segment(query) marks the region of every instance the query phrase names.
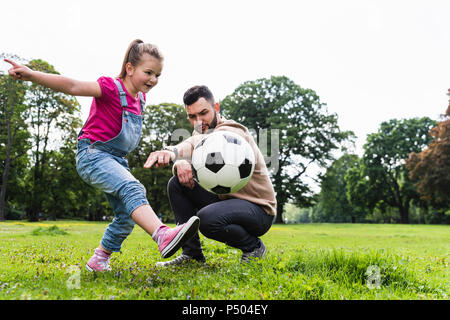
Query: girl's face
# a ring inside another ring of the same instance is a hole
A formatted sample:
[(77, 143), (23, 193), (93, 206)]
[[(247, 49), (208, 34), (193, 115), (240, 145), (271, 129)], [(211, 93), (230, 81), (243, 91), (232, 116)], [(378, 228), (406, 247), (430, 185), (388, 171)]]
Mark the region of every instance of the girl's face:
[(132, 93), (136, 95), (138, 91), (146, 93), (158, 83), (158, 78), (161, 74), (163, 66), (161, 61), (154, 57), (148, 54), (144, 54), (141, 58), (140, 63), (136, 66), (134, 66), (129, 63), (127, 65), (127, 75), (128, 77), (135, 92)]

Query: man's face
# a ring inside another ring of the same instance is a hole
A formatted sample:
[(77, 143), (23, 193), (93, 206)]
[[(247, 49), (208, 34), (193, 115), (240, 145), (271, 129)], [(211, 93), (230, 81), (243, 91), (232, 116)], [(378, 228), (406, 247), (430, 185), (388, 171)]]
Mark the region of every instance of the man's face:
[(209, 129), (214, 129), (217, 124), (217, 113), (219, 110), (219, 105), (217, 102), (214, 106), (208, 101), (205, 98), (201, 97), (194, 103), (186, 107), (186, 109), (190, 123), (194, 128), (194, 130), (200, 133), (206, 133)]

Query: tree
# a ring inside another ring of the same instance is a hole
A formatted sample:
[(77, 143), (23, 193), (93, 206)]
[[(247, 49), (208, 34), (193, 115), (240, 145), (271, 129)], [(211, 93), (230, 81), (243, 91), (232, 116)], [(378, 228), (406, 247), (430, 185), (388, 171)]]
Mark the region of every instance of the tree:
[(325, 174), (322, 178), (321, 185), (321, 190), (319, 195), (318, 212), (322, 217), (322, 221), (333, 222), (350, 222), (355, 223), (361, 212), (356, 206), (352, 206), (348, 200), (347, 195), (347, 184), (345, 180), (348, 171), (356, 165), (359, 159), (357, 155), (349, 154), (345, 154), (333, 162), (331, 166), (327, 169)]
[[(349, 203), (353, 209), (364, 214), (364, 220), (369, 220), (369, 218), (375, 222), (382, 222), (387, 223), (391, 222), (391, 211), (387, 204), (382, 200), (380, 200), (378, 194), (374, 191), (378, 188), (383, 188), (383, 185), (377, 185), (378, 181), (371, 181), (367, 173), (368, 170), (362, 158), (358, 158), (353, 167), (348, 169), (344, 178), (346, 187), (346, 195)], [(372, 217), (374, 216), (381, 216), (382, 220)]]
[[(0, 195), (0, 221), (5, 219), (6, 200), (8, 187), (13, 182), (13, 190), (17, 191), (19, 185), (18, 181), (27, 160), (28, 139), (29, 135), (26, 129), (26, 125), (23, 119), (28, 109), (24, 106), (25, 89), (23, 83), (15, 81), (7, 75), (0, 73), (0, 155), (0, 166), (2, 169), (2, 181)], [(0, 58), (10, 57), (18, 61), (22, 60), (20, 57), (1, 54)], [(12, 192), (10, 198), (13, 198), (14, 192)]]
[(428, 132), (435, 122), (428, 117), (398, 120), (394, 119), (382, 123), (378, 132), (369, 135), (364, 146), (364, 153), (359, 167), (350, 170), (346, 178), (348, 184), (348, 193), (352, 204), (357, 204), (360, 208), (365, 207), (372, 210), (377, 206), (389, 206), (398, 209), (401, 223), (408, 223), (410, 200), (419, 200), (419, 195), (408, 176), (404, 160), (410, 152), (418, 152), (429, 143), (430, 139)]
[(358, 158), (352, 167), (348, 169), (346, 173), (344, 178), (346, 186), (346, 193), (347, 199), (352, 207), (361, 212), (373, 211), (378, 201), (378, 199), (375, 194), (372, 193), (371, 186), (368, 176), (366, 174), (366, 169), (362, 159)]
[(289, 200), (301, 207), (310, 206), (314, 198), (314, 193), (307, 181), (306, 176), (307, 169), (314, 165), (325, 167), (329, 161), (333, 159), (332, 151), (338, 149), (339, 144), (350, 137), (351, 132), (341, 132), (338, 127), (336, 114), (328, 114), (326, 105), (320, 101), (319, 97), (312, 89), (304, 89), (285, 76), (273, 77), (269, 79), (260, 79), (243, 83), (230, 95), (225, 98), (221, 103), (223, 114), (227, 117), (241, 123), (251, 130), (256, 131), (256, 137), (269, 169), (276, 194), (277, 204), (277, 215), (276, 222), (282, 223), (282, 215), (284, 206)]
[[(49, 165), (49, 157), (52, 150), (57, 150), (64, 142), (61, 137), (63, 132), (73, 132), (79, 123), (75, 114), (79, 109), (79, 104), (75, 98), (34, 83), (27, 84), (26, 103), (30, 111), (28, 121), (30, 131), (32, 139), (32, 147), (33, 165), (28, 176), (28, 183), (29, 193), (27, 199), (28, 216), (30, 221), (36, 221), (43, 208), (43, 204), (49, 196), (48, 190), (48, 186), (51, 182), (49, 173), (52, 169)], [(32, 60), (28, 65), (31, 69), (48, 73), (58, 74), (54, 67), (46, 62), (41, 60)]]
[(434, 127), (430, 131), (430, 135), (432, 140), (425, 149), (419, 152), (414, 152), (410, 153), (406, 163), (410, 179), (416, 183), (415, 185), (421, 194), (423, 199), (435, 206), (447, 207), (450, 203), (450, 111), (450, 104), (442, 120)]
[(86, 204), (91, 203), (93, 197), (99, 201), (104, 202), (106, 198), (99, 193), (93, 192), (92, 187), (86, 189), (86, 185), (79, 176), (76, 170), (76, 153), (78, 139), (77, 138), (79, 130), (82, 126), (82, 121), (80, 117), (80, 111), (77, 104), (71, 97), (63, 95), (59, 97), (61, 103), (69, 107), (69, 112), (64, 112), (64, 116), (58, 118), (58, 125), (54, 128), (53, 133), (57, 132), (60, 139), (58, 148), (48, 152), (46, 176), (43, 180), (48, 181), (47, 197), (44, 198), (42, 208), (49, 216), (53, 220), (64, 217), (76, 217), (80, 215), (85, 218), (88, 214), (86, 208)]
[(311, 221), (310, 216), (310, 212), (312, 208), (299, 208), (294, 205), (290, 203), (285, 204), (285, 209), (283, 217), (285, 223), (310, 223)]

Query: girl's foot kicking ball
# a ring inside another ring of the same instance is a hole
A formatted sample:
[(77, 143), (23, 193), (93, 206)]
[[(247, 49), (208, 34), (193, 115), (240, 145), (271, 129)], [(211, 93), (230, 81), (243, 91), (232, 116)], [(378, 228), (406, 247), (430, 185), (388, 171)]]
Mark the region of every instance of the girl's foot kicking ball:
[[(199, 224), (199, 218), (195, 216), (190, 218), (187, 222), (181, 225), (171, 228), (165, 225), (160, 226), (155, 232), (152, 238), (157, 242), (159, 250), (163, 259), (171, 256), (188, 240), (195, 234), (198, 232)], [(91, 272), (94, 271), (98, 272), (105, 271), (111, 271), (109, 264), (111, 253), (108, 253), (98, 247), (86, 265), (86, 269)]]
[(188, 240), (197, 233), (199, 226), (200, 219), (196, 216), (193, 216), (185, 223), (170, 229), (168, 226), (163, 225), (158, 228), (152, 237), (158, 244), (158, 247), (161, 254), (162, 258), (166, 258), (171, 256)]

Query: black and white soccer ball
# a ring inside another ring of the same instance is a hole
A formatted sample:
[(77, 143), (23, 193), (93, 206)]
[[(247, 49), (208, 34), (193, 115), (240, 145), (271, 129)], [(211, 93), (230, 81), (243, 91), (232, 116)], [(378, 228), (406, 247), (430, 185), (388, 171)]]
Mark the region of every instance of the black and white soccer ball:
[(205, 189), (216, 194), (227, 194), (237, 192), (247, 184), (253, 173), (255, 165), (255, 155), (249, 143), (241, 136), (235, 133), (227, 131), (215, 131), (202, 140), (195, 146), (192, 157), (192, 168), (194, 179)]

